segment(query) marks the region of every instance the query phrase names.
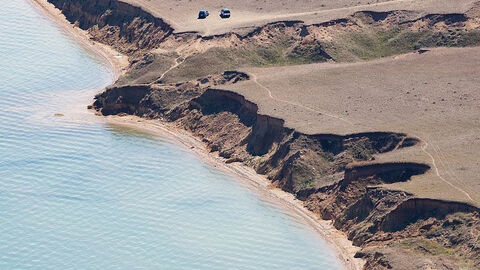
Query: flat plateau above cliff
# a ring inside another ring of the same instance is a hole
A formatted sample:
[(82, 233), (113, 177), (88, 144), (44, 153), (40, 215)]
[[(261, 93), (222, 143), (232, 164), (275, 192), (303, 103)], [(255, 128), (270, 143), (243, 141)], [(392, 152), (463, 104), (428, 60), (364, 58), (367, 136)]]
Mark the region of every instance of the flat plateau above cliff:
[(437, 168), (424, 175), (414, 177), (414, 181), (398, 183), (391, 187), (401, 189), (423, 197), (462, 201), (480, 205), (480, 88), (480, 70), (477, 65), (480, 61), (480, 48), (448, 48), (433, 49), (421, 54), (415, 53), (373, 61), (349, 64), (322, 63), (308, 65), (245, 69), (254, 79), (232, 85), (227, 88), (241, 94), (259, 106), (260, 113), (285, 119), (285, 125), (299, 131), (310, 134), (321, 133), (344, 134), (372, 131), (387, 131), (404, 132), (412, 136), (419, 136), (424, 143), (425, 153), (420, 146), (379, 156), (380, 160), (396, 160), (425, 162), (431, 164), (435, 163)]
[[(367, 0), (342, 0), (334, 1), (328, 0), (324, 1), (308, 0), (293, 1), (287, 0), (266, 0), (262, 1), (254, 0), (235, 1), (205, 0), (178, 0), (174, 1), (164, 0), (120, 0), (141, 7), (156, 16), (162, 18), (174, 28), (176, 32), (195, 31), (205, 35), (216, 35), (232, 31), (241, 33), (247, 31), (253, 27), (260, 26), (270, 22), (286, 20), (301, 20), (308, 24), (319, 23), (345, 17), (355, 12), (364, 10), (375, 11), (401, 10), (416, 11), (426, 13), (462, 13), (476, 1), (468, 0), (455, 1), (443, 0), (377, 0), (373, 1)], [(225, 7), (230, 8), (233, 13), (230, 19), (221, 19), (218, 15), (220, 9)], [(204, 20), (197, 20), (198, 12), (202, 9), (210, 10), (210, 16)]]

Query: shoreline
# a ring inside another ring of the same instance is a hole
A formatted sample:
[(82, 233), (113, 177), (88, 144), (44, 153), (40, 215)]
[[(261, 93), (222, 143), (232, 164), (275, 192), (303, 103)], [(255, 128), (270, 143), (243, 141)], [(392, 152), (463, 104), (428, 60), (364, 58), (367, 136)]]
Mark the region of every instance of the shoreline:
[(311, 211), (304, 207), (303, 202), (295, 198), (294, 195), (272, 186), (272, 182), (264, 176), (256, 173), (252, 168), (237, 162), (227, 164), (223, 158), (219, 156), (214, 152), (209, 152), (202, 141), (187, 131), (170, 123), (155, 119), (151, 120), (138, 117), (136, 116), (129, 115), (125, 116), (103, 116), (105, 123), (110, 125), (128, 128), (146, 133), (156, 137), (160, 137), (189, 150), (203, 161), (218, 170), (237, 180), (262, 196), (262, 199), (266, 199), (272, 201), (282, 208), (293, 213), (318, 234), (328, 245), (336, 255), (342, 265), (348, 270), (362, 269), (364, 264), (364, 260), (358, 258), (354, 258), (355, 253), (361, 249), (353, 245), (344, 233), (334, 228), (332, 221), (323, 220), (318, 217)]
[[(362, 269), (364, 264), (364, 259), (354, 258), (355, 253), (361, 249), (354, 246), (344, 233), (334, 228), (331, 221), (321, 220), (315, 214), (304, 207), (303, 202), (297, 199), (291, 194), (277, 188), (273, 188), (270, 181), (263, 176), (258, 174), (251, 168), (239, 163), (225, 163), (223, 159), (217, 155), (211, 153), (205, 148), (205, 144), (186, 130), (176, 127), (172, 124), (163, 122), (159, 120), (149, 120), (134, 116), (104, 116), (100, 117), (106, 124), (122, 126), (145, 132), (154, 136), (169, 139), (169, 141), (188, 148), (204, 162), (235, 178), (261, 194), (263, 199), (271, 200), (283, 208), (294, 213), (323, 239), (333, 251), (345, 269), (351, 270)], [(109, 65), (113, 72), (112, 85), (123, 74), (127, 71), (129, 63), (128, 57), (120, 54), (107, 45), (91, 40), (87, 31), (81, 29), (68, 22), (63, 13), (45, 0), (30, 0), (31, 3), (65, 31), (84, 48), (101, 58), (105, 63)], [(92, 114), (96, 112), (91, 110)]]
[(30, 0), (29, 2), (35, 6), (38, 10), (44, 14), (65, 31), (72, 38), (80, 45), (90, 52), (99, 57), (103, 62), (109, 66), (113, 73), (112, 84), (116, 82), (119, 77), (127, 71), (129, 64), (129, 57), (118, 52), (113, 48), (107, 45), (91, 40), (88, 32), (77, 27), (70, 23), (59, 9), (58, 9), (46, 0)]

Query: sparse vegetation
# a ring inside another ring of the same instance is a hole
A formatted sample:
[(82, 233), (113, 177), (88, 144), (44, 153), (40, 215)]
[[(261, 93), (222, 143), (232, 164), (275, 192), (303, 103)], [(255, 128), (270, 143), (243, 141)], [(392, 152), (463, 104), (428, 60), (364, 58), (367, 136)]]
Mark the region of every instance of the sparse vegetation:
[(404, 248), (413, 249), (419, 252), (435, 256), (453, 256), (455, 255), (455, 251), (453, 249), (447, 248), (444, 246), (433, 240), (431, 240), (420, 238), (416, 238), (412, 239), (408, 239), (400, 242), (399, 245), (400, 245)]
[(397, 245), (403, 249), (407, 250), (409, 252), (417, 252), (421, 253), (425, 256), (436, 259), (441, 258), (445, 261), (453, 261), (462, 262), (457, 266), (461, 269), (472, 269), (470, 270), (477, 269), (477, 264), (469, 258), (468, 253), (463, 252), (454, 248), (448, 247), (434, 240), (426, 239), (421, 237), (417, 237), (400, 241)]
[(121, 77), (115, 84), (117, 86), (129, 84), (141, 84), (150, 83), (155, 81), (172, 65), (174, 60), (178, 55), (172, 53), (168, 54), (158, 54), (150, 53), (152, 54), (147, 54), (138, 59), (132, 61), (131, 66), (128, 72)]
[(247, 44), (239, 47), (227, 48), (218, 47), (212, 48), (203, 53), (189, 56), (183, 64), (170, 72), (166, 78), (169, 81), (185, 81), (211, 74), (221, 73), (226, 70), (237, 69), (241, 67), (251, 67), (249, 66), (262, 67), (303, 64), (326, 61), (329, 57), (323, 52), (322, 48), (313, 46), (308, 48), (294, 47), (296, 45), (291, 41), (283, 39), (273, 42), (265, 46), (257, 46), (253, 44)]
[[(333, 59), (337, 61), (354, 61), (355, 57), (364, 60), (369, 60), (401, 54), (414, 51), (424, 47), (457, 47), (474, 46), (480, 44), (480, 32), (476, 31), (459, 31), (437, 32), (432, 30), (414, 31), (397, 27), (392, 29), (376, 31), (371, 29), (359, 32), (348, 33), (336, 39), (331, 45), (326, 47), (328, 52), (332, 55)], [(353, 59), (351, 55), (355, 56)]]
[(230, 69), (235, 69), (243, 67), (264, 67), (305, 64), (323, 62), (330, 60), (338, 62), (350, 62), (358, 60), (369, 60), (411, 52), (426, 47), (457, 47), (474, 46), (480, 44), (480, 31), (472, 31), (456, 30), (440, 31), (428, 30), (414, 31), (405, 26), (400, 26), (386, 29), (371, 27), (361, 31), (347, 32), (337, 36), (332, 41), (319, 41), (306, 43), (285, 37), (275, 37), (266, 45), (261, 45), (254, 43), (247, 43), (239, 46), (229, 47), (214, 47), (201, 54), (191, 56), (180, 66), (168, 74), (167, 79), (171, 81), (184, 81)]

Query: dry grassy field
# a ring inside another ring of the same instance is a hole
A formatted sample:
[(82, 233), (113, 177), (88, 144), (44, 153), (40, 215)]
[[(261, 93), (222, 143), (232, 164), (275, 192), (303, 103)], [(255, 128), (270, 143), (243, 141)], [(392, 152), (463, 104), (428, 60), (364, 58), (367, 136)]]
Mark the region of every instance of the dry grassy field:
[[(286, 125), (308, 134), (321, 133), (347, 134), (368, 131), (388, 131), (403, 132), (421, 139), (423, 145), (413, 148), (408, 148), (377, 157), (377, 160), (425, 162), (434, 168), (427, 174), (415, 177), (413, 181), (391, 185), (390, 188), (404, 190), (422, 197), (469, 202), (480, 207), (480, 87), (480, 48), (436, 48), (423, 53), (414, 53), (352, 63), (324, 63), (293, 66), (242, 68), (252, 76), (252, 80), (237, 84), (229, 90), (237, 91), (259, 105), (261, 113), (276, 116), (286, 120)], [(252, 0), (245, 1), (139, 0), (123, 0), (131, 4), (137, 5), (170, 23), (176, 32), (197, 31), (204, 35), (220, 34), (231, 31), (239, 32), (250, 31), (253, 27), (280, 20), (301, 20), (307, 24), (318, 23), (348, 16), (358, 11), (387, 11), (392, 10), (415, 11), (418, 17), (429, 14), (464, 13), (474, 6), (475, 0), (450, 1), (446, 0), (394, 0), (388, 1), (356, 0), (324, 1), (304, 0), (300, 1)], [(246, 65), (231, 62), (221, 63), (228, 51), (211, 51), (202, 58), (202, 54), (192, 55), (165, 76), (167, 81), (191, 79), (183, 73), (201, 76), (208, 73), (208, 69), (219, 67), (224, 69), (241, 67)], [(233, 13), (231, 19), (221, 19), (217, 14), (222, 7), (229, 7)], [(210, 10), (210, 16), (204, 20), (198, 20), (197, 15), (200, 9)], [(197, 51), (204, 51), (197, 46), (213, 46), (206, 41), (194, 44)], [(211, 61), (212, 65), (202, 65)], [(463, 27), (468, 30), (469, 24)]]
[[(441, 13), (464, 12), (476, 0), (462, 0), (458, 1), (440, 0), (339, 0), (335, 1), (329, 0), (303, 0), (299, 1), (279, 0), (247, 0), (243, 1), (197, 0), (122, 0), (126, 2), (136, 5), (167, 21), (177, 32), (194, 31), (207, 35), (221, 34), (229, 31), (244, 32), (253, 27), (262, 25), (269, 22), (285, 20), (301, 20), (307, 23), (317, 23), (345, 17), (357, 11), (368, 10), (374, 11), (403, 10), (421, 11), (427, 13)], [(231, 19), (220, 19), (219, 14), (220, 9), (226, 7), (232, 11)], [(202, 8), (210, 11), (210, 16), (204, 20), (197, 20), (198, 13)]]
[(338, 64), (328, 63), (282, 67), (245, 69), (245, 71), (253, 75), (253, 80), (240, 83), (229, 89), (242, 94), (259, 105), (260, 112), (285, 119), (288, 126), (309, 134), (322, 133), (346, 134), (368, 131), (388, 131), (403, 132), (422, 139), (422, 146), (391, 152), (395, 155), (381, 155), (376, 159), (395, 161), (416, 161), (429, 163), (433, 168), (429, 173), (415, 178), (408, 182), (396, 184), (390, 188), (404, 190), (422, 197), (451, 200), (465, 201), (480, 206), (480, 67), (480, 48), (438, 48), (421, 54), (415, 53), (373, 61), (348, 64)]

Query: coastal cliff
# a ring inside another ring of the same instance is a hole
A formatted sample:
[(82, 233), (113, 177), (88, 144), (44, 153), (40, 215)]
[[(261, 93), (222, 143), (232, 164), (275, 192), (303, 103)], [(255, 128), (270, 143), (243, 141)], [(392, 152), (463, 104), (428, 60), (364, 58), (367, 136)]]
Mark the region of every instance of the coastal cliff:
[[(390, 163), (375, 162), (374, 155), (414, 146), (421, 142), (403, 133), (377, 132), (343, 135), (327, 134), (304, 134), (284, 126), (283, 119), (259, 114), (257, 105), (234, 92), (218, 89), (222, 85), (249, 79), (248, 75), (240, 72), (226, 72), (222, 74), (174, 85), (150, 86), (142, 85), (110, 88), (96, 97), (94, 108), (104, 115), (112, 115), (124, 113), (166, 121), (186, 129), (206, 143), (211, 152), (216, 152), (228, 162), (240, 162), (255, 169), (257, 173), (265, 175), (276, 186), (304, 201), (305, 206), (322, 218), (332, 220), (336, 228), (345, 232), (354, 244), (363, 248), (356, 256), (367, 259), (366, 269), (380, 269), (385, 268), (408, 269), (412, 262), (419, 268), (423, 260), (431, 259), (449, 252), (462, 251), (462, 259), (478, 262), (480, 254), (477, 239), (468, 236), (478, 234), (480, 227), (479, 209), (463, 203), (417, 198), (413, 195), (405, 192), (385, 189), (382, 185), (402, 181), (409, 181), (412, 176), (423, 174), (432, 168), (427, 164), (406, 162)], [(399, 249), (406, 256), (417, 256), (408, 264), (392, 260)], [(448, 259), (441, 259), (438, 268), (456, 267), (456, 262)], [(412, 254), (406, 253), (405, 248), (415, 250)]]
[[(469, 29), (478, 24), (478, 12), (475, 8), (464, 14), (420, 14), (404, 11), (378, 12), (358, 12), (347, 18), (309, 25), (299, 21), (279, 21), (259, 27), (244, 35), (234, 33), (212, 36), (201, 36), (196, 33), (175, 33), (171, 26), (140, 8), (121, 1), (76, 1), (48, 0), (63, 12), (69, 21), (88, 31), (94, 40), (110, 45), (131, 57), (130, 71), (113, 86), (96, 96), (93, 108), (103, 115), (127, 114), (165, 121), (185, 129), (201, 139), (211, 151), (224, 158), (226, 163), (239, 162), (266, 176), (275, 186), (293, 194), (310, 210), (323, 219), (333, 220), (334, 227), (346, 233), (351, 241), (363, 249), (355, 255), (366, 260), (365, 269), (420, 269), (425, 261), (429, 261), (438, 269), (456, 269), (460, 267), (480, 267), (480, 210), (466, 203), (419, 198), (406, 192), (388, 189), (383, 185), (407, 181), (432, 169), (430, 164), (407, 162), (377, 162), (374, 156), (408, 147), (418, 147), (421, 142), (417, 138), (404, 133), (374, 131), (347, 135), (331, 134), (306, 134), (284, 126), (284, 119), (259, 114), (258, 105), (235, 92), (223, 90), (221, 86), (251, 79), (248, 74), (228, 70), (247, 65), (297, 64), (330, 61), (354, 61), (360, 59), (371, 59), (416, 50), (424, 46), (466, 46), (480, 44), (480, 33)], [(352, 46), (336, 46), (347, 39)], [(373, 33), (366, 42), (361, 33)], [(166, 54), (160, 54), (153, 49), (171, 50)], [(162, 67), (159, 62), (170, 62), (171, 67)], [(198, 43), (203, 44), (203, 49), (196, 48)], [(184, 69), (177, 68), (181, 62)], [(220, 52), (223, 58), (215, 57)]]
[(139, 7), (136, 7), (121, 1), (113, 0), (85, 1), (49, 0), (49, 2), (62, 11), (68, 21), (73, 23), (82, 29), (88, 31), (94, 40), (107, 44), (119, 51), (130, 55), (153, 48), (173, 32), (173, 30), (167, 23), (160, 19), (153, 16)]

